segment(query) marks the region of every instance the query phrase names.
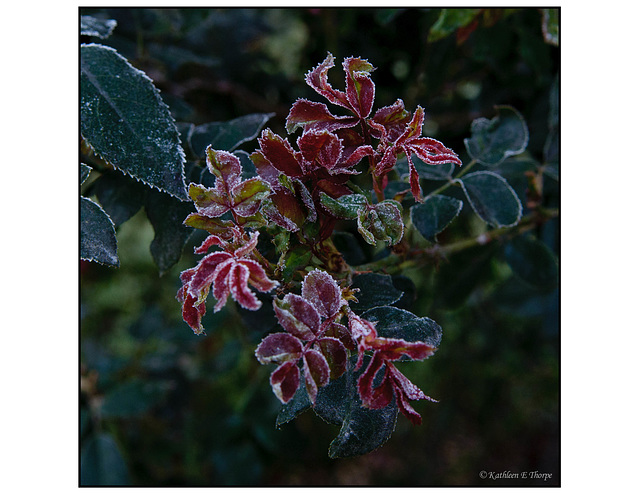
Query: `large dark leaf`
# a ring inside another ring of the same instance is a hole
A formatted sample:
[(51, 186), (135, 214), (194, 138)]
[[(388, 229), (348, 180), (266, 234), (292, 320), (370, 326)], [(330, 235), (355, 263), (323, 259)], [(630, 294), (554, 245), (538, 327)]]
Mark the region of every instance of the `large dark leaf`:
[(319, 390), (314, 411), (324, 420), (333, 424), (340, 424), (341, 428), (337, 436), (331, 443), (329, 449), (329, 458), (342, 458), (367, 454), (379, 447), (389, 439), (395, 428), (398, 409), (394, 400), (382, 409), (370, 409), (363, 406), (357, 390), (357, 380), (368, 364), (369, 357), (365, 355), (364, 364), (360, 369), (354, 370), (357, 356), (353, 356), (348, 363), (346, 372), (340, 377)]
[(391, 276), (382, 274), (372, 273), (367, 273), (354, 276), (351, 287), (359, 289), (356, 295), (358, 302), (351, 303), (352, 310), (359, 314), (370, 309), (381, 306), (387, 306), (396, 302), (402, 297), (403, 293), (394, 286)]
[(484, 221), (494, 226), (512, 226), (518, 223), (522, 214), (522, 205), (516, 193), (503, 177), (495, 173), (486, 171), (482, 171), (469, 174), (457, 180), (461, 185), (473, 209)]
[(258, 113), (245, 115), (229, 121), (219, 122), (212, 122), (192, 127), (188, 133), (188, 141), (194, 154), (201, 158), (205, 157), (206, 148), (210, 145), (216, 150), (232, 151), (242, 144), (256, 138), (263, 127), (269, 119), (276, 114), (271, 113)]
[(555, 287), (558, 282), (558, 264), (555, 256), (547, 246), (532, 236), (528, 235), (522, 235), (514, 239), (505, 246), (504, 255), (506, 260), (516, 275), (533, 287), (540, 289), (550, 289)]
[(157, 188), (181, 199), (186, 199), (183, 171), (185, 159), (177, 128), (168, 108), (150, 79), (141, 71), (135, 68), (112, 48), (94, 44), (81, 45), (80, 109), (81, 131), (85, 139), (98, 154), (117, 168), (150, 186)]
[(414, 342), (421, 341), (435, 347), (439, 346), (442, 336), (442, 329), (436, 322), (427, 317), (419, 317), (408, 311), (398, 308), (390, 306), (384, 306), (369, 310), (362, 315), (363, 318), (376, 323), (376, 331), (380, 337), (405, 340), (409, 342)]
[(497, 116), (492, 119), (480, 118), (473, 120), (471, 127), (471, 137), (464, 140), (465, 145), (470, 156), (482, 164), (495, 167), (508, 157), (522, 153), (526, 149), (529, 139), (528, 129), (525, 120), (519, 112), (510, 106), (496, 106)]
[(80, 197), (80, 257), (84, 260), (94, 261), (105, 264), (115, 266), (119, 266), (119, 260), (117, 254), (117, 243), (114, 224), (109, 217), (99, 205), (87, 198)]
[(424, 203), (420, 203), (411, 207), (411, 220), (413, 224), (423, 237), (428, 240), (433, 240), (437, 234), (446, 228), (449, 224), (459, 213), (463, 205), (462, 201), (447, 196), (435, 195), (425, 199)]

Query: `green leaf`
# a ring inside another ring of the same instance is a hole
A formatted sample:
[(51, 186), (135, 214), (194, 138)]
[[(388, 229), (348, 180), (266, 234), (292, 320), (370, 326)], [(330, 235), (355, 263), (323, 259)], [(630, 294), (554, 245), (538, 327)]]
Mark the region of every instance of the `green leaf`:
[(361, 194), (344, 195), (337, 199), (332, 198), (323, 192), (320, 192), (320, 203), (329, 213), (337, 218), (352, 220), (358, 218), (358, 212), (368, 204), (368, 202), (365, 196)]
[(428, 42), (433, 42), (444, 38), (452, 33), (461, 27), (464, 27), (472, 22), (481, 9), (457, 8), (443, 8), (440, 13), (439, 17), (430, 29), (428, 37)]
[(506, 245), (504, 251), (504, 255), (505, 259), (515, 274), (529, 285), (539, 289), (550, 289), (556, 287), (558, 282), (558, 265), (556, 257), (550, 249), (543, 243), (530, 235), (523, 235), (515, 238)]
[(169, 110), (151, 81), (143, 72), (135, 68), (112, 48), (94, 44), (81, 45), (80, 110), (80, 126), (83, 137), (99, 155), (121, 171), (149, 185), (186, 201), (184, 171), (185, 154), (180, 144), (179, 134)]
[(387, 306), (396, 302), (402, 297), (403, 293), (394, 286), (390, 275), (371, 273), (365, 273), (353, 277), (351, 287), (360, 290), (355, 294), (358, 300), (358, 303), (351, 303), (352, 310), (359, 314), (370, 309), (381, 306)]
[(386, 242), (390, 245), (394, 245), (401, 241), (404, 231), (404, 226), (401, 211), (401, 204), (393, 200), (385, 200), (380, 203), (370, 206), (362, 208), (358, 213), (358, 230), (367, 242), (372, 245), (375, 245), (377, 240)]
[(86, 181), (89, 176), (91, 172), (92, 168), (87, 165), (81, 162), (80, 167), (80, 185), (81, 185)]
[(457, 180), (461, 185), (474, 211), (486, 222), (494, 226), (512, 226), (518, 223), (522, 214), (522, 205), (515, 192), (503, 177), (493, 172), (482, 171), (469, 174)]
[(519, 112), (510, 106), (496, 106), (497, 116), (492, 119), (480, 118), (474, 120), (471, 126), (471, 137), (464, 140), (465, 145), (469, 155), (480, 163), (489, 166), (496, 166), (508, 157), (519, 154), (525, 151), (529, 140), (529, 133), (525, 120)]
[(94, 261), (105, 264), (115, 266), (119, 266), (119, 260), (117, 254), (117, 243), (114, 225), (110, 218), (99, 205), (87, 198), (81, 196), (80, 201), (80, 256), (82, 260)]
[(80, 484), (83, 486), (120, 486), (129, 484), (129, 475), (127, 467), (118, 447), (111, 435), (104, 433), (97, 433), (86, 440), (82, 448), (80, 459)]
[(193, 127), (188, 134), (188, 141), (194, 154), (200, 158), (204, 158), (206, 149), (210, 145), (217, 150), (232, 151), (242, 144), (256, 138), (267, 121), (275, 115), (274, 113), (256, 113), (239, 117), (230, 121), (206, 123)]
[(329, 458), (343, 458), (367, 454), (379, 447), (389, 439), (395, 428), (398, 409), (394, 400), (382, 409), (370, 409), (363, 406), (357, 390), (357, 381), (368, 365), (369, 356), (365, 356), (363, 366), (355, 371), (357, 356), (353, 356), (347, 364), (347, 371), (340, 377), (319, 390), (314, 411), (319, 416), (324, 420), (333, 424), (341, 424), (341, 430), (329, 446)]
[(411, 342), (424, 342), (435, 347), (439, 347), (442, 337), (442, 329), (436, 322), (427, 317), (419, 317), (408, 311), (391, 306), (384, 306), (372, 309), (362, 314), (362, 318), (376, 323), (376, 330), (380, 337), (397, 339), (401, 339)]
[(436, 195), (427, 197), (423, 203), (414, 205), (410, 210), (411, 218), (412, 223), (424, 238), (428, 240), (433, 240), (437, 234), (444, 230), (459, 213), (463, 207), (463, 202), (457, 199), (446, 196)]
[(80, 18), (80, 33), (81, 35), (97, 37), (101, 39), (105, 39), (109, 37), (117, 24), (117, 21), (112, 19), (101, 19), (91, 16), (85, 15)]
[(296, 270), (305, 268), (309, 263), (313, 254), (306, 246), (296, 245), (281, 256), (278, 265), (278, 269), (281, 271), (283, 279), (286, 281), (290, 280)]
[(161, 274), (165, 272), (180, 260), (184, 247), (193, 231), (183, 224), (186, 217), (194, 211), (193, 204), (180, 201), (168, 195), (155, 191), (148, 191), (145, 207), (146, 214), (154, 229), (155, 235), (150, 247), (151, 254)]

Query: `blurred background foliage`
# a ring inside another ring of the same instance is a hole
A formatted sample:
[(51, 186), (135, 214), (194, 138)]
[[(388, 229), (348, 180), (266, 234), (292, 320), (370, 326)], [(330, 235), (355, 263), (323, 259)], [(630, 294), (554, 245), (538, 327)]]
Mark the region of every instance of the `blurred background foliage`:
[[(161, 276), (148, 249), (155, 233), (142, 210), (118, 228), (118, 248), (121, 266), (116, 269), (82, 261), (80, 269), (80, 480), (82, 484), (167, 486), (222, 485), (376, 485), (415, 486), (513, 484), (513, 480), (482, 481), (479, 471), (536, 471), (554, 474), (550, 484), (559, 484), (559, 297), (554, 270), (545, 254), (518, 262), (523, 243), (493, 243), (459, 251), (440, 264), (412, 270), (394, 281), (406, 293), (400, 305), (440, 323), (444, 331), (441, 348), (429, 361), (404, 365), (402, 371), (439, 404), (416, 403), (424, 425), (415, 428), (401, 416), (394, 436), (381, 448), (361, 458), (330, 460), (326, 449), (338, 430), (309, 412), (277, 430), (274, 421), (280, 406), (268, 385), (269, 370), (254, 359), (255, 346), (276, 325), (268, 305), (252, 314), (229, 304), (219, 313), (208, 312), (203, 322), (208, 336), (196, 337), (182, 321), (176, 296), (180, 271), (197, 264), (192, 248), (203, 239), (194, 233), (180, 262)], [(376, 109), (402, 98), (409, 110), (420, 104), (427, 112), (425, 133), (444, 142), (468, 162), (463, 142), (474, 118), (495, 116), (494, 105), (509, 104), (521, 112), (529, 126), (530, 140), (526, 156), (504, 162), (499, 168), (526, 205), (527, 171), (549, 161), (550, 115), (557, 120), (559, 50), (550, 37), (549, 13), (538, 9), (456, 9), (448, 22), (439, 9), (80, 9), (80, 13), (119, 22), (109, 39), (81, 38), (112, 46), (152, 78), (178, 122), (203, 123), (228, 120), (250, 113), (275, 112), (267, 125), (282, 135), (289, 107), (299, 96), (318, 100), (302, 76), (332, 52), (338, 61), (349, 55), (368, 59), (375, 67)], [(459, 218), (437, 238), (442, 245), (478, 234), (482, 226), (466, 205)], [(533, 231), (551, 253), (559, 253), (558, 220), (554, 218)], [(544, 203), (558, 207), (557, 164), (544, 182)], [(352, 256), (366, 256), (366, 246), (348, 248)], [(240, 146), (251, 153), (255, 141)], [(343, 241), (352, 246), (354, 239), (345, 235)]]

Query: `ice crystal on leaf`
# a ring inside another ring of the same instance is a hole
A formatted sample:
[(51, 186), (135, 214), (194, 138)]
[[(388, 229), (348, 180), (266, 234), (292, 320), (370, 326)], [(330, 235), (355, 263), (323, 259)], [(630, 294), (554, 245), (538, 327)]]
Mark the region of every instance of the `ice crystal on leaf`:
[(345, 371), (347, 360), (347, 349), (341, 340), (333, 336), (340, 333), (340, 324), (335, 321), (341, 316), (341, 309), (346, 304), (339, 286), (328, 273), (316, 269), (308, 274), (303, 281), (301, 296), (289, 293), (282, 299), (274, 299), (274, 309), (278, 322), (287, 333), (281, 332), (271, 334), (262, 340), (255, 353), (258, 360), (263, 364), (274, 362), (280, 365), (271, 375), (271, 383), (274, 393), (283, 403), (287, 403), (294, 395), (300, 383), (300, 370), (296, 363), (301, 362), (307, 393), (312, 404), (316, 401), (318, 389), (328, 383), (330, 378), (337, 378)]
[(211, 288), (217, 302), (213, 312), (219, 311), (226, 303), (229, 295), (243, 307), (250, 310), (257, 310), (263, 304), (250, 289), (249, 285), (262, 292), (268, 292), (277, 286), (278, 282), (270, 279), (259, 262), (249, 256), (257, 245), (259, 232), (253, 232), (247, 240), (236, 231), (237, 235), (235, 242), (230, 243), (215, 235), (210, 235), (194, 252), (203, 253), (213, 246), (221, 246), (223, 250), (208, 254), (196, 266), (181, 273), (182, 286), (177, 297), (183, 304), (183, 317), (196, 334), (203, 333), (201, 319), (205, 312), (204, 302)]

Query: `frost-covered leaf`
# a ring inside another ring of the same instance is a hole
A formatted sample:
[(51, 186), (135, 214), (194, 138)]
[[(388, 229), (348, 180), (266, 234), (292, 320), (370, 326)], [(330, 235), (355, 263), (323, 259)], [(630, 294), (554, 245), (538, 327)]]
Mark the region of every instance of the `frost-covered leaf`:
[(311, 403), (315, 405), (318, 390), (329, 382), (330, 372), (329, 365), (323, 355), (315, 350), (311, 349), (304, 352), (302, 361), (305, 384)]
[(110, 36), (117, 24), (117, 21), (112, 19), (101, 19), (87, 15), (83, 15), (80, 19), (80, 33), (81, 35), (97, 37), (104, 40)]
[(185, 159), (177, 128), (168, 108), (150, 79), (141, 71), (135, 68), (112, 48), (94, 44), (81, 45), (80, 78), (80, 124), (83, 137), (99, 155), (123, 172), (149, 185), (157, 188), (181, 199), (186, 199), (183, 170)]
[(205, 151), (208, 146), (218, 150), (232, 151), (242, 144), (256, 138), (268, 120), (276, 114), (270, 113), (256, 113), (242, 116), (229, 121), (219, 122), (213, 122), (194, 126), (187, 135), (189, 144), (195, 155), (201, 158), (205, 158)]
[(518, 223), (522, 214), (522, 205), (517, 195), (505, 179), (496, 173), (485, 171), (481, 171), (466, 175), (457, 181), (461, 184), (466, 195), (474, 211), (486, 222), (494, 226), (512, 226)]
[(340, 309), (344, 302), (341, 295), (341, 291), (335, 280), (327, 272), (316, 269), (307, 274), (303, 282), (302, 289), (302, 295), (306, 300), (312, 304), (320, 315), (325, 318), (333, 317)]
[(427, 317), (419, 317), (408, 311), (398, 308), (390, 306), (379, 307), (374, 308), (362, 314), (362, 318), (372, 322), (376, 322), (376, 330), (379, 336), (388, 339), (401, 339), (410, 342), (423, 342), (434, 347), (439, 347), (442, 336), (442, 329), (436, 322)]
[(295, 361), (287, 361), (281, 365), (271, 374), (270, 381), (274, 393), (283, 404), (285, 404), (291, 400), (295, 394), (300, 383), (300, 371)]
[(519, 154), (525, 151), (529, 140), (529, 132), (525, 121), (521, 114), (511, 106), (496, 106), (497, 116), (491, 119), (479, 118), (473, 121), (471, 127), (471, 137), (464, 140), (466, 148), (470, 156), (481, 164), (489, 166), (496, 166), (508, 157)]
[(375, 273), (367, 273), (354, 276), (352, 280), (351, 289), (360, 289), (355, 293), (358, 303), (352, 302), (351, 305), (353, 311), (359, 314), (370, 309), (381, 306), (387, 306), (396, 302), (402, 297), (403, 293), (394, 286), (390, 275)]
[(80, 255), (81, 259), (92, 261), (114, 266), (119, 266), (119, 260), (117, 254), (117, 243), (114, 225), (110, 218), (99, 205), (87, 198), (80, 197)]
[(82, 450), (80, 456), (80, 485), (85, 486), (121, 486), (129, 484), (129, 475), (127, 466), (113, 437), (107, 433), (95, 433), (83, 442)]
[(274, 299), (274, 308), (276, 316), (280, 325), (292, 335), (300, 339), (308, 341), (313, 340), (319, 329), (321, 321), (320, 316), (312, 304), (302, 297), (296, 294), (288, 293), (283, 300), (278, 299)]
[(80, 183), (81, 185), (86, 181), (89, 176), (92, 169), (92, 168), (87, 165), (81, 162), (80, 167)]
[(157, 191), (149, 190), (146, 197), (145, 208), (147, 216), (153, 227), (155, 234), (150, 246), (152, 256), (161, 274), (167, 271), (179, 261), (182, 256), (183, 250), (193, 231), (184, 225), (184, 218), (194, 212), (193, 204), (180, 201), (173, 197)]
[[(348, 354), (345, 346), (338, 338), (332, 337), (325, 337), (318, 340), (317, 345), (319, 350), (326, 360), (329, 366), (330, 372), (330, 378), (334, 379), (342, 375), (346, 369)], [(334, 324), (336, 328), (341, 328), (340, 324)], [(342, 327), (345, 331), (345, 335), (347, 330), (346, 327)]]
[(425, 202), (411, 207), (411, 220), (413, 224), (423, 237), (428, 240), (433, 240), (437, 234), (446, 228), (449, 224), (459, 213), (463, 206), (463, 202), (457, 199), (446, 196), (438, 195), (426, 198)]
[(198, 229), (205, 230), (211, 234), (218, 235), (227, 240), (231, 240), (232, 232), (231, 227), (234, 225), (232, 221), (228, 220), (223, 220), (219, 218), (214, 218), (198, 213), (192, 213), (184, 219), (184, 225)]
[(527, 283), (532, 286), (539, 289), (550, 289), (556, 286), (558, 282), (558, 265), (556, 257), (550, 249), (543, 243), (532, 236), (526, 235), (522, 235), (510, 241), (504, 248), (504, 257), (515, 274)]
[(361, 194), (353, 194), (341, 196), (342, 197), (336, 199), (332, 198), (322, 191), (320, 194), (320, 204), (333, 216), (342, 219), (348, 219), (352, 220), (357, 218), (360, 210), (368, 204), (368, 202), (365, 196)]
[(255, 354), (259, 362), (263, 364), (274, 363), (280, 364), (289, 361), (295, 362), (301, 357), (303, 348), (299, 339), (287, 333), (280, 332), (273, 333), (264, 338), (256, 349)]
[(456, 30), (469, 24), (474, 20), (481, 9), (459, 8), (442, 8), (438, 18), (429, 31), (428, 40), (429, 42), (433, 42), (442, 39), (456, 31)]
[[(356, 355), (349, 360), (346, 372), (339, 378), (331, 381), (328, 385), (319, 390), (314, 410), (321, 418), (330, 423), (342, 425), (338, 435), (331, 443), (329, 449), (329, 458), (343, 458), (366, 454), (381, 446), (389, 439), (395, 428), (398, 409), (393, 401), (383, 408), (379, 409), (371, 409), (363, 406), (357, 390), (357, 381), (364, 370), (365, 366), (355, 371)], [(365, 355), (364, 364), (368, 364), (369, 357)]]
[(401, 205), (395, 201), (391, 200), (385, 200), (379, 203), (360, 209), (357, 218), (358, 230), (368, 244), (376, 245), (376, 241), (383, 241), (390, 245), (394, 245), (401, 241), (404, 231), (404, 226), (401, 211)]

